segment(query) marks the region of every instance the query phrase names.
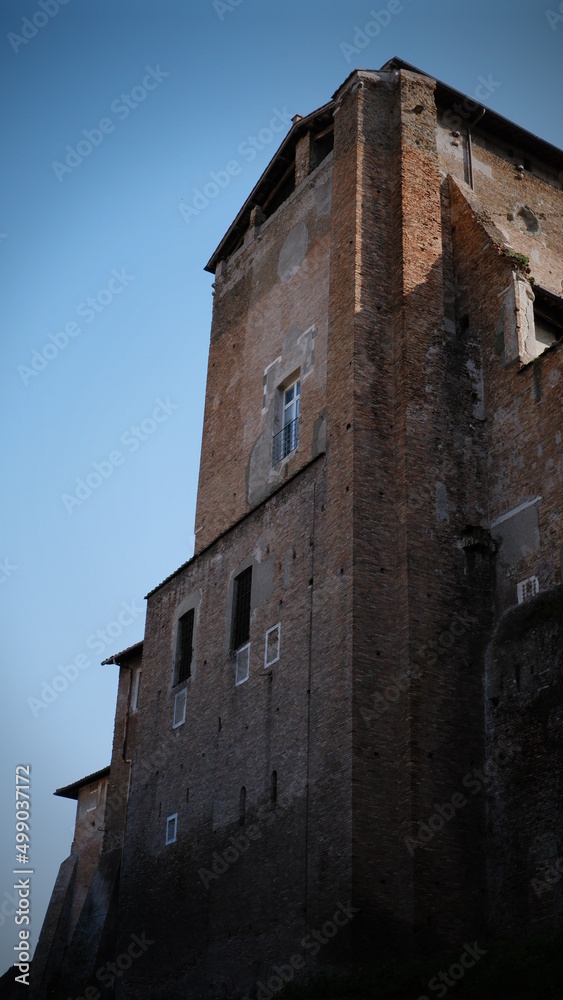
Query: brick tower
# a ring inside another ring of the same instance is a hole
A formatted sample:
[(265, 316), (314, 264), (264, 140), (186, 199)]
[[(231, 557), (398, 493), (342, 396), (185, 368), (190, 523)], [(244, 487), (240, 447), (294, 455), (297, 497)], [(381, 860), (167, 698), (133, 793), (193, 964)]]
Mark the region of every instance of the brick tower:
[[(560, 779), (561, 568), (563, 451), (561, 447), (563, 158), (559, 151), (397, 59), (377, 71), (354, 71), (325, 106), (304, 118), (299, 116), (206, 267), (215, 283), (197, 510), (195, 556), (149, 594), (141, 668), (134, 670), (120, 653), (120, 689), (108, 802), (122, 818), (100, 853), (118, 852), (121, 867), (107, 920), (114, 954), (125, 954), (132, 934), (146, 934), (151, 948), (115, 981), (116, 996), (163, 998), (242, 991), (277, 977), (276, 966), (300, 971), (420, 948), (436, 948), (493, 931), (521, 933), (554, 920), (531, 892), (521, 865), (560, 849), (560, 806), (549, 792)], [(90, 950), (90, 977), (108, 951), (108, 934), (99, 927)], [(541, 656), (544, 679), (532, 668)]]

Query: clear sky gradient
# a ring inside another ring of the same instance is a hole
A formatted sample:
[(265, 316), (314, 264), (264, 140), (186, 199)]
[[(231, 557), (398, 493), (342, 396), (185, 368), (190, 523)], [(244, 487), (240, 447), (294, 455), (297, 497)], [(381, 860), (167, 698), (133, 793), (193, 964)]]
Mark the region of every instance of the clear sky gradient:
[[(14, 769), (20, 762), (32, 766), (33, 933), (35, 942), (60, 862), (70, 853), (76, 803), (52, 797), (53, 790), (109, 764), (118, 669), (99, 662), (144, 637), (144, 594), (193, 554), (193, 531), (214, 278), (202, 269), (285, 135), (291, 115), (308, 113), (326, 102), (355, 66), (376, 69), (395, 54), (473, 98), (482, 77), (495, 82), (487, 106), (556, 145), (562, 146), (563, 24), (557, 0), (401, 0), (376, 38), (357, 33), (386, 3), (378, 0), (142, 0), (67, 0), (56, 12), (57, 0), (3, 0), (0, 9), (0, 65), (2, 141), (0, 200), (2, 469), (0, 556), (0, 607), (3, 618), (2, 643), (0, 973), (11, 963), (16, 935), (10, 900), (15, 856)], [(231, 161), (240, 167), (209, 200), (208, 204), (186, 220), (180, 211)], [(270, 141), (251, 143), (277, 113), (284, 126)], [(58, 677), (58, 690), (47, 705), (45, 684)]]

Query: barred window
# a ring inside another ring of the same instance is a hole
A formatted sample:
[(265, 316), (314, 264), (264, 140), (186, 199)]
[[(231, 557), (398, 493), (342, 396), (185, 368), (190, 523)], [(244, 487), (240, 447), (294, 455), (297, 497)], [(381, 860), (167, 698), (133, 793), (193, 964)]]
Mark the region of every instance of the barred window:
[(188, 679), (191, 674), (191, 668), (193, 649), (194, 609), (191, 609), (179, 619), (178, 624), (177, 647), (175, 669), (175, 684), (179, 684)]
[(231, 649), (235, 651), (248, 642), (250, 635), (251, 590), (252, 576), (252, 567), (249, 567), (236, 576), (234, 581), (231, 635)]

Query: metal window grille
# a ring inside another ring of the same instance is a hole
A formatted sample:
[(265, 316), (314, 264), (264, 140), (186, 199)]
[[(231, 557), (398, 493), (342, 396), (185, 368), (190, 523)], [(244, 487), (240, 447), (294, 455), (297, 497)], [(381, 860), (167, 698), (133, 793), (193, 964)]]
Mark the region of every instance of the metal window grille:
[(233, 604), (231, 636), (231, 650), (236, 650), (248, 642), (250, 635), (251, 586), (252, 578), (252, 567), (248, 567), (236, 577), (234, 581)]
[(300, 400), (300, 380), (297, 380), (283, 391), (282, 410), (282, 429), (273, 437), (273, 464), (276, 464), (298, 447), (298, 424)]
[(273, 464), (275, 465), (297, 448), (298, 442), (298, 416), (296, 418), (284, 426), (281, 431), (274, 435), (273, 442)]
[(176, 673), (175, 684), (181, 683), (190, 677), (193, 648), (194, 609), (190, 609), (187, 613), (180, 618), (178, 624), (178, 639), (177, 652)]
[(532, 597), (539, 592), (539, 579), (535, 576), (533, 576), (517, 583), (517, 596), (519, 604)]

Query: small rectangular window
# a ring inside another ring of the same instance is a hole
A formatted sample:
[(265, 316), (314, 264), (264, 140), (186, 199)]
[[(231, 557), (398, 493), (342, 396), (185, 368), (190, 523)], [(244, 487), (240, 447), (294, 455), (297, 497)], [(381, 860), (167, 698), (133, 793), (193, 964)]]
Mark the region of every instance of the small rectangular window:
[(183, 690), (178, 692), (175, 696), (174, 705), (174, 713), (173, 728), (176, 728), (185, 723), (187, 696), (187, 689), (184, 688)]
[(176, 841), (177, 837), (177, 818), (178, 814), (174, 814), (167, 817), (166, 824), (166, 846)]
[(517, 592), (518, 604), (522, 603), (539, 592), (539, 579), (535, 576), (533, 576), (517, 583)]
[(193, 649), (194, 609), (192, 608), (178, 620), (178, 626), (175, 668), (175, 684), (181, 683), (190, 677)]
[(138, 669), (134, 672), (133, 677), (131, 699), (131, 709), (133, 712), (137, 711), (139, 702), (139, 695), (141, 676), (141, 671), (142, 670)]
[(251, 589), (252, 577), (252, 567), (249, 567), (236, 576), (234, 581), (231, 635), (231, 649), (235, 651), (249, 641), (250, 634)]
[(534, 335), (535, 339), (534, 350), (535, 356), (539, 356), (547, 349), (560, 342), (563, 338), (563, 297), (551, 293), (539, 286), (534, 285), (533, 289), (534, 299), (533, 307), (534, 323)]
[(300, 397), (300, 380), (298, 379), (283, 391), (282, 402), (282, 429), (274, 435), (273, 444), (273, 464), (275, 465), (297, 448), (298, 444), (298, 428)]
[(236, 670), (235, 683), (237, 686), (248, 680), (249, 674), (249, 665), (250, 643), (239, 649), (236, 654)]
[(265, 646), (265, 655), (264, 666), (267, 668), (279, 660), (280, 656), (280, 635), (281, 625), (279, 623), (266, 631)]

